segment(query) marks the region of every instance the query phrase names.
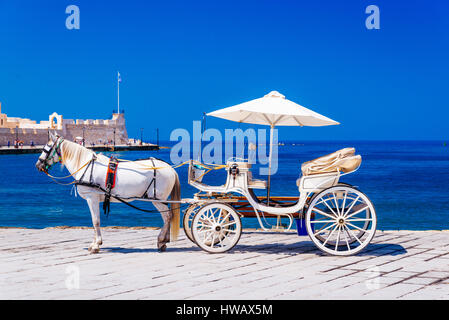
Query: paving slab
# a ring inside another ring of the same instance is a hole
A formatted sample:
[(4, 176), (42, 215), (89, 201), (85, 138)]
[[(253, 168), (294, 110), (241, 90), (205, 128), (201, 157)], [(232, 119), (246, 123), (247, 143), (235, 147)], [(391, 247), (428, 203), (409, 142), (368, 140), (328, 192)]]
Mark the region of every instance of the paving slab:
[(159, 230), (152, 228), (111, 228), (103, 228), (103, 245), (99, 254), (90, 254), (87, 249), (93, 235), (92, 228), (54, 228), (38, 229), (0, 228), (0, 299), (49, 299), (54, 300), (77, 299), (258, 299), (414, 299), (449, 299), (449, 231), (378, 231), (371, 244), (357, 255), (348, 257), (329, 256), (320, 252), (306, 236), (299, 237), (293, 232), (264, 232), (256, 230), (244, 230), (240, 242), (232, 251), (222, 254), (209, 254), (201, 250), (181, 233), (178, 241), (168, 244), (167, 252), (159, 253), (155, 247)]

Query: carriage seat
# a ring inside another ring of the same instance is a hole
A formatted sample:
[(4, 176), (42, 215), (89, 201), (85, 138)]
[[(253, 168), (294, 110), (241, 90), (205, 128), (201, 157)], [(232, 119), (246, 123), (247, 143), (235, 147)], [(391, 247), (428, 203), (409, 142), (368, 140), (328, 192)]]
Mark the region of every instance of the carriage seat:
[(229, 160), (228, 165), (229, 166), (233, 164), (237, 164), (239, 168), (239, 170), (247, 172), (248, 182), (247, 180), (248, 188), (255, 189), (266, 189), (267, 187), (267, 182), (263, 180), (255, 179), (253, 179), (251, 170), (252, 164), (248, 162), (238, 161), (230, 161)]
[(304, 163), (301, 165), (301, 169), (303, 176), (307, 176), (311, 175), (327, 173), (338, 172), (342, 172), (346, 173), (351, 172), (355, 170), (360, 166), (361, 162), (361, 155), (355, 155), (355, 148), (345, 148), (335, 152), (318, 158)]
[(265, 180), (253, 179), (252, 177), (252, 173), (250, 172), (248, 172), (248, 188), (255, 189), (266, 189), (267, 187), (267, 183)]

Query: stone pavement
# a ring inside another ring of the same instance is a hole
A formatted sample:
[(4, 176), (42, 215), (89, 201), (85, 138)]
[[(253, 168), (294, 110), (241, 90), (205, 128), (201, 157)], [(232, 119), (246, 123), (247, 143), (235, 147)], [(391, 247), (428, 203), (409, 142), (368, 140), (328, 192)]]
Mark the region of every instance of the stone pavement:
[(100, 254), (88, 254), (87, 247), (93, 238), (93, 230), (89, 228), (7, 229), (0, 229), (0, 299), (315, 299), (449, 299), (449, 231), (378, 231), (371, 244), (357, 256), (343, 257), (329, 256), (321, 253), (306, 236), (299, 237), (294, 233), (276, 233), (245, 230), (238, 245), (230, 252), (223, 254), (209, 254), (199, 249), (186, 238), (181, 230), (179, 241), (169, 244), (166, 253), (157, 253), (156, 240), (158, 230), (146, 228), (103, 228), (103, 245)]

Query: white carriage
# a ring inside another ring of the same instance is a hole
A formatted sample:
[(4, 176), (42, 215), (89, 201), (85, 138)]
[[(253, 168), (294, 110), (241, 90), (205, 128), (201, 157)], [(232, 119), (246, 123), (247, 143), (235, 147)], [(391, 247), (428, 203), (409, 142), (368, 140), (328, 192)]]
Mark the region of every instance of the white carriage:
[[(356, 171), (361, 163), (361, 156), (355, 154), (355, 148), (347, 148), (302, 164), (301, 168), (302, 174), (297, 181), (299, 197), (270, 197), (270, 180), (273, 140), (275, 126), (321, 126), (338, 125), (339, 123), (289, 100), (277, 91), (272, 91), (263, 97), (212, 112), (207, 115), (236, 122), (270, 126), (270, 150), (267, 182), (253, 179), (249, 162), (231, 160), (226, 163), (227, 177), (226, 183), (221, 186), (209, 186), (201, 182), (205, 165), (191, 160), (189, 170), (189, 184), (201, 191), (194, 196), (193, 202), (184, 213), (184, 228), (186, 235), (202, 249), (211, 253), (226, 252), (235, 246), (239, 240), (242, 232), (241, 218), (255, 216), (263, 230), (269, 230), (264, 225), (261, 217), (271, 216), (277, 218), (276, 230), (290, 230), (295, 219), (300, 222), (305, 222), (305, 232), (319, 249), (332, 255), (349, 255), (358, 253), (369, 244), (375, 234), (377, 221), (374, 206), (366, 195), (353, 186), (340, 182), (342, 176)], [(267, 189), (267, 197), (256, 197), (254, 189)], [(283, 227), (281, 222), (282, 218), (287, 219), (288, 223)], [(304, 229), (298, 223), (298, 230)]]
[[(350, 255), (358, 253), (370, 243), (376, 231), (376, 213), (373, 205), (366, 195), (353, 186), (339, 182), (342, 176), (356, 171), (361, 163), (361, 155), (355, 155), (355, 148), (347, 148), (302, 164), (302, 175), (297, 181), (299, 197), (257, 197), (252, 189), (264, 189), (268, 186), (265, 181), (252, 179), (251, 164), (241, 161), (228, 161), (226, 165), (227, 175), (226, 184), (219, 186), (211, 186), (201, 183), (205, 165), (194, 161), (189, 162), (189, 184), (200, 190), (194, 197), (194, 201), (184, 213), (184, 229), (187, 236), (202, 249), (211, 253), (221, 253), (232, 249), (239, 241), (242, 231), (241, 218), (255, 216), (263, 230), (273, 230), (266, 227), (263, 222), (266, 216), (277, 217), (276, 230), (291, 230), (294, 219), (304, 219), (308, 235), (315, 245), (324, 252), (335, 255)], [(280, 223), (282, 217), (289, 221), (284, 228)]]

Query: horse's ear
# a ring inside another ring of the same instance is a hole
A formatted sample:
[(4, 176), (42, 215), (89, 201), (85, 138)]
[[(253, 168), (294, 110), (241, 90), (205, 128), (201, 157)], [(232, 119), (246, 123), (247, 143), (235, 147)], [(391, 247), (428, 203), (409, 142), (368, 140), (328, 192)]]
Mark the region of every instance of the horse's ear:
[(49, 132), (50, 139), (54, 142), (56, 141), (57, 137), (56, 132), (52, 133), (53, 132)]

